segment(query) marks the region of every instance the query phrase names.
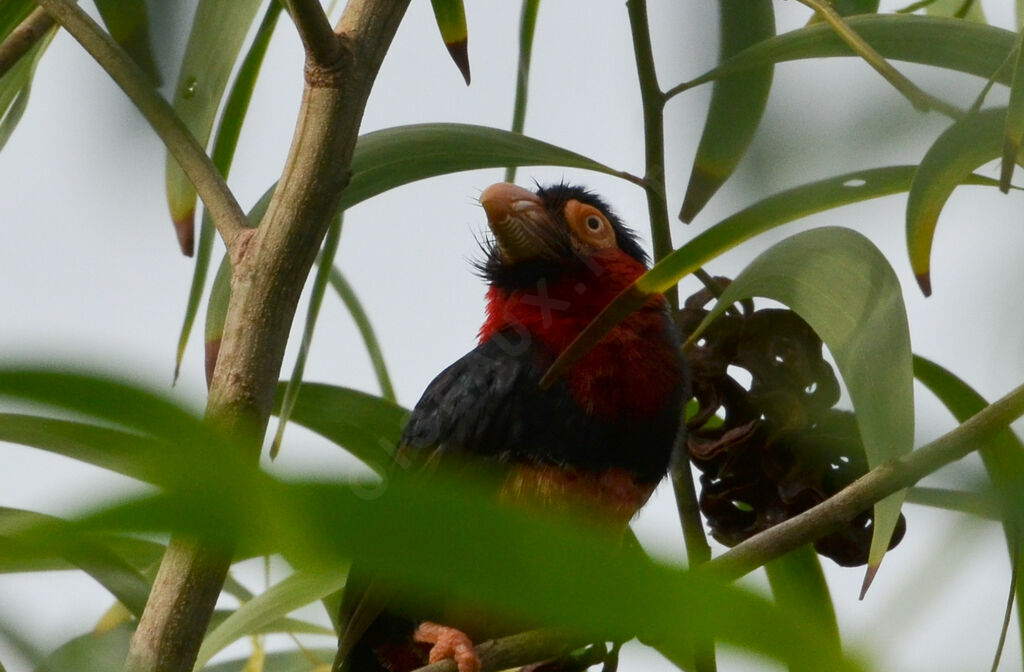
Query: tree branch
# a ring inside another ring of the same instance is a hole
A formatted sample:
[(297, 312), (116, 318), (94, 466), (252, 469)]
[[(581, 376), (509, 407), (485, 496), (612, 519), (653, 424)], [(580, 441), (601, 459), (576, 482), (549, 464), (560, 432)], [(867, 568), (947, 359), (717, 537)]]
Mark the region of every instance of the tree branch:
[(54, 19), (43, 8), (36, 8), (16, 27), (0, 45), (0, 77), (4, 76), (12, 66), (24, 56), (55, 23)]
[(837, 529), (885, 497), (912, 485), (941, 467), (964, 457), (1008, 427), (1010, 423), (1024, 414), (1024, 384), (984, 409), (950, 432), (904, 457), (880, 465), (835, 495), (807, 511), (750, 538), (706, 564), (698, 571), (707, 571), (728, 581), (738, 578), (771, 560), (818, 539)]
[[(563, 630), (546, 629), (529, 631), (499, 639), (485, 642), (474, 648), (481, 662), (481, 672), (495, 672), (560, 657), (565, 654), (588, 643), (585, 639), (578, 636), (574, 637)], [(414, 672), (457, 672), (457, 665), (451, 658), (416, 669)]]
[[(210, 386), (206, 417), (250, 444), (253, 462), (258, 458), (281, 368), (285, 348), (301, 290), (348, 181), (352, 155), (367, 98), (381, 64), (410, 0), (350, 0), (338, 25), (339, 56), (331, 63), (307, 57), (303, 97), (289, 155), (263, 221), (233, 256), (231, 293), (220, 350)], [(197, 543), (173, 538), (131, 644), (127, 668), (137, 672), (190, 672), (230, 560), (230, 553), (220, 552), (208, 540)], [(295, 14), (301, 31), (310, 31), (316, 44), (324, 33), (302, 9)]]
[(299, 33), (309, 60), (322, 67), (329, 67), (337, 61), (341, 54), (341, 44), (338, 36), (331, 27), (319, 0), (286, 0), (286, 5)]
[(192, 182), (203, 201), (235, 262), (239, 256), (250, 231), (245, 215), (221, 175), (196, 139), (167, 102), (155, 89), (150, 79), (111, 37), (71, 0), (39, 0), (39, 5), (67, 30), (106, 71), (129, 97), (159, 136)]

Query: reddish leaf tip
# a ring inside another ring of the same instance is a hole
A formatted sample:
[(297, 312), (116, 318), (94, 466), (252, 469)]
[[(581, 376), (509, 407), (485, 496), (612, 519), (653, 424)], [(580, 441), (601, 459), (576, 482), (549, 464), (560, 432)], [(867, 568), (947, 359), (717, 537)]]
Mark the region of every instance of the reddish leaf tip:
[(468, 39), (463, 39), (455, 42), (445, 43), (451, 57), (463, 76), (467, 86), (470, 85), (471, 77), (468, 53)]
[(879, 565), (869, 565), (866, 571), (859, 597), (859, 600), (863, 600), (879, 569)]
[(930, 279), (930, 273), (926, 271), (926, 272), (916, 274), (915, 277), (925, 297), (930, 297), (932, 290)]
[(174, 218), (173, 222), (181, 251), (186, 257), (192, 257), (194, 253), (194, 240), (195, 236), (194, 217), (194, 209), (190, 209), (186, 214), (179, 218)]
[(206, 342), (205, 347), (205, 368), (207, 387), (210, 387), (212, 381), (221, 343), (221, 339), (217, 338)]

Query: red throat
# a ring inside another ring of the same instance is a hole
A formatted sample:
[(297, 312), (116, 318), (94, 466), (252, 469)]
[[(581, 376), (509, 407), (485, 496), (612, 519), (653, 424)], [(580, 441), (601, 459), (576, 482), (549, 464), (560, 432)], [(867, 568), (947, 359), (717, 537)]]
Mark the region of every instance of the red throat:
[[(663, 297), (658, 296), (615, 328), (565, 375), (572, 397), (588, 411), (611, 420), (627, 414), (643, 417), (658, 413), (667, 392), (678, 384), (681, 374), (676, 342), (670, 335)], [(541, 344), (553, 360), (604, 307), (646, 271), (643, 264), (618, 250), (594, 254), (591, 264), (574, 274), (566, 274), (550, 284), (541, 281), (537, 286), (511, 292), (494, 286), (487, 293), (487, 317), (478, 334), (483, 343), (499, 332), (509, 330), (518, 344), (533, 342)]]

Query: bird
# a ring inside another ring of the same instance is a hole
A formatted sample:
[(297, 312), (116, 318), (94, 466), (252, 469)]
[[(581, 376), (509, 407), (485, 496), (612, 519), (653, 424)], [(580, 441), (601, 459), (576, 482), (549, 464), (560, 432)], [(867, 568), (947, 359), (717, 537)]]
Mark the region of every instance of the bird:
[[(396, 463), (428, 473), (427, 465), (460, 460), (490, 466), (497, 474), (495, 497), (514, 506), (537, 506), (554, 511), (586, 511), (608, 529), (622, 534), (668, 471), (682, 428), (683, 405), (689, 394), (689, 374), (667, 301), (658, 294), (618, 325), (554, 383), (543, 389), (540, 384), (546, 369), (592, 319), (649, 268), (649, 260), (637, 237), (599, 196), (582, 186), (562, 182), (530, 190), (507, 182), (490, 186), (479, 195), (491, 234), (481, 242), (483, 257), (475, 266), (487, 284), (485, 320), (479, 331), (477, 347), (442, 371), (428, 386), (411, 413), (396, 452)], [(354, 567), (342, 601), (340, 620), (342, 629), (334, 672), (406, 672), (446, 658), (454, 659), (460, 672), (478, 672), (480, 664), (472, 642), (495, 635), (479, 625), (487, 620), (463, 614), (463, 622), (441, 622), (459, 609), (440, 609), (430, 616), (400, 613), (388, 608), (388, 591)]]

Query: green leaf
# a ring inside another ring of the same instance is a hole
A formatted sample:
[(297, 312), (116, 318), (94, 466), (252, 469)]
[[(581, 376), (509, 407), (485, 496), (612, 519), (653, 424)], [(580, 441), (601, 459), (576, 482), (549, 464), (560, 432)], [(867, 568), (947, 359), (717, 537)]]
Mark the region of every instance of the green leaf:
[[(804, 546), (766, 564), (765, 568), (773, 596), (778, 605), (803, 615), (804, 620), (819, 622), (833, 640), (833, 644), (837, 650), (841, 650), (840, 634), (830, 593), (817, 555), (812, 546)], [(811, 671), (819, 669), (815, 664), (808, 667), (797, 667), (791, 669)]]
[(914, 486), (908, 490), (906, 502), (964, 513), (986, 519), (997, 520), (1000, 516), (1000, 511), (997, 500), (989, 494), (959, 490)]
[[(987, 79), (1000, 67), (1015, 44), (1016, 34), (1001, 28), (949, 18), (885, 14), (851, 17), (845, 21), (863, 39), (887, 59), (925, 64), (968, 73)], [(825, 24), (816, 24), (788, 32), (750, 47), (709, 72), (672, 91), (676, 92), (705, 82), (786, 61), (831, 57), (854, 56), (854, 52)], [(1009, 72), (1004, 71), (996, 78), (1000, 83), (1009, 84)]]
[(56, 33), (56, 26), (48, 31), (0, 78), (0, 151), (3, 148), (21, 119), (27, 106), (36, 66)]
[(1006, 108), (996, 108), (982, 111), (954, 123), (939, 136), (923, 157), (910, 189), (907, 202), (906, 231), (907, 243), (912, 269), (925, 296), (931, 295), (930, 257), (935, 228), (940, 214), (954, 188), (963, 183), (975, 168), (1000, 156), (1002, 151), (1006, 114)]
[(111, 36), (129, 55), (152, 80), (155, 85), (160, 86), (161, 77), (153, 54), (149, 32), (149, 24), (146, 0), (96, 0), (96, 5), (104, 24)]
[[(334, 657), (334, 649), (308, 649), (302, 650), (269, 653), (265, 656), (262, 672), (314, 672), (330, 665)], [(204, 672), (237, 672), (244, 669), (246, 659), (236, 659), (230, 661), (206, 667)]]
[(0, 6), (0, 40), (5, 38), (36, 8), (36, 3), (32, 0), (5, 0)]
[(285, 428), (289, 420), (302, 385), (305, 365), (332, 267), (340, 239), (342, 227), (342, 216), (338, 216), (329, 226), (318, 260), (318, 265), (311, 290), (304, 328), (292, 374), (287, 383), (283, 393), (278, 412), (279, 422), (269, 450), (270, 459), (275, 459), (279, 452), (283, 438)]
[[(690, 338), (695, 340), (711, 321), (737, 301), (755, 296), (774, 299), (790, 307), (814, 329), (831, 351), (855, 409), (869, 469), (907, 453), (912, 449), (914, 420), (912, 359), (906, 313), (897, 276), (879, 250), (860, 234), (846, 229), (827, 227), (794, 235), (761, 254), (726, 288), (715, 307)], [(873, 536), (865, 588), (882, 560), (897, 522), (904, 493), (900, 491), (875, 504)]]
[[(372, 467), (380, 469), (390, 463), (390, 456), (398, 442), (408, 414), (406, 410), (394, 403), (381, 398), (351, 389), (317, 383), (305, 382), (301, 388), (292, 411), (291, 420), (321, 435), (342, 447)], [(278, 412), (286, 383), (280, 383), (274, 413)]]
[(320, 572), (297, 572), (241, 606), (219, 625), (207, 634), (200, 648), (194, 669), (199, 672), (215, 654), (238, 639), (257, 632), (262, 627), (272, 623), (297, 609), (313, 602), (343, 587), (347, 573), (346, 568)]
[[(972, 0), (969, 6), (965, 4), (965, 0), (936, 0), (925, 7), (928, 14), (939, 16), (965, 18), (973, 22), (984, 24), (986, 20), (979, 0)], [(965, 6), (968, 7), (966, 14), (960, 14)]]
[[(991, 440), (980, 446), (978, 451), (991, 481), (999, 505), (1011, 563), (1020, 566), (1021, 558), (1014, 556), (1024, 540), (1024, 520), (1020, 519), (1019, 499), (1024, 489), (1024, 444), (1011, 429), (1006, 429)], [(965, 382), (941, 366), (920, 356), (914, 356), (914, 375), (949, 409), (958, 422), (962, 423), (987, 406), (989, 402)], [(1024, 617), (1021, 613), (1021, 607), (1024, 603), (1024, 582), (1018, 581), (1015, 588), (1018, 611), (1019, 637), (1024, 646)]]
[(381, 396), (388, 401), (396, 402), (396, 397), (380, 346), (366, 312), (350, 284), (337, 266), (332, 266), (330, 270), (329, 281), (355, 322), (366, 347), (381, 390)]
[(1001, 167), (1000, 188), (1004, 193), (1008, 192), (1017, 157), (1020, 153), (1022, 139), (1024, 139), (1024, 47), (1024, 31), (1021, 31), (1016, 47), (1016, 59), (1014, 64), (1010, 94), (1005, 123), (1004, 140)]
[(875, 13), (878, 11), (880, 0), (830, 0), (836, 10), (840, 15), (845, 17), (871, 13)]
[(430, 177), (468, 170), (509, 166), (544, 165), (580, 168), (622, 177), (621, 173), (584, 156), (526, 136), (495, 128), (461, 124), (434, 123), (402, 126), (385, 129), (360, 136), (353, 156), (351, 181), (342, 196), (341, 209), (346, 209), (362, 201), (396, 187)]
[(471, 84), (470, 68), (468, 54), (468, 34), (463, 0), (431, 0), (434, 15), (443, 40), (450, 55), (462, 74), (467, 85)]
[[(268, 5), (266, 12), (229, 92), (214, 142), (211, 160), (223, 176), (228, 176), (242, 126), (265, 54), (283, 5), (275, 0)], [(215, 235), (215, 228), (208, 212), (204, 207), (201, 223), (198, 250), (184, 318), (177, 346), (174, 379), (178, 377), (181, 362), (198, 309), (205, 284)]]
[[(704, 128), (694, 161), (688, 186), (679, 217), (684, 222), (691, 222), (722, 184), (727, 180), (746, 151), (760, 122), (767, 102), (772, 80), (773, 67), (769, 65), (746, 72), (741, 75), (715, 81)], [(774, 13), (771, 0), (719, 0), (720, 61), (724, 61), (750, 46), (775, 35)]]
[(134, 628), (134, 624), (124, 624), (102, 634), (88, 633), (72, 639), (57, 649), (37, 668), (36, 672), (108, 672), (122, 669), (128, 650)]
[[(206, 144), (229, 76), (261, 0), (235, 0), (228, 2), (217, 0), (200, 0), (175, 88), (173, 107), (202, 146)], [(194, 213), (196, 201), (195, 189), (172, 155), (168, 152), (166, 167), (166, 188), (171, 215), (183, 253), (191, 257), (194, 243)]]
[(204, 333), (205, 353), (205, 368), (207, 387), (211, 384), (223, 334), (228, 307), (230, 301), (231, 269), (229, 258), (224, 254), (214, 279), (208, 302)]
[(1, 563), (17, 563), (20, 558), (51, 558), (47, 548), (38, 549), (17, 539), (19, 530), (45, 524), (56, 534), (65, 538), (60, 557), (72, 565), (86, 572), (137, 616), (141, 615), (150, 591), (150, 582), (125, 560), (88, 534), (82, 534), (66, 522), (58, 518), (34, 512), (0, 507), (0, 539), (4, 539), (0, 553)]
[[(520, 20), (519, 43), (519, 54), (517, 72), (515, 98), (513, 108), (513, 116), (510, 130), (514, 133), (523, 133), (528, 95), (529, 73), (532, 56), (532, 50), (539, 4), (539, 0), (523, 0)], [(507, 182), (515, 182), (516, 166), (508, 166), (503, 180)]]

